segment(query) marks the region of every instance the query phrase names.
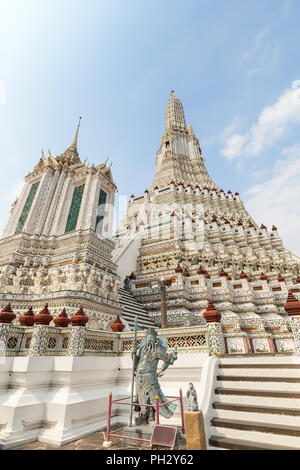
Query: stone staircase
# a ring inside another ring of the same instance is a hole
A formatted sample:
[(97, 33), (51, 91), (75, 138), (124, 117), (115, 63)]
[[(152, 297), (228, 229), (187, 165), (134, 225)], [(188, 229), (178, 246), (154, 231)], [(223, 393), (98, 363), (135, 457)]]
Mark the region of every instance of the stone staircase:
[(135, 317), (137, 314), (138, 320), (138, 330), (153, 327), (155, 326), (153, 320), (149, 316), (147, 312), (144, 308), (143, 305), (136, 300), (131, 292), (121, 287), (119, 290), (120, 297), (119, 301), (123, 307), (123, 311), (121, 315), (126, 321), (132, 329), (134, 326)]
[(217, 385), (215, 391), (215, 397), (212, 407), (211, 434), (209, 440), (209, 449), (214, 450), (220, 449), (241, 450), (300, 450), (300, 358), (293, 356), (254, 356), (234, 357), (223, 357), (220, 361), (217, 377)]

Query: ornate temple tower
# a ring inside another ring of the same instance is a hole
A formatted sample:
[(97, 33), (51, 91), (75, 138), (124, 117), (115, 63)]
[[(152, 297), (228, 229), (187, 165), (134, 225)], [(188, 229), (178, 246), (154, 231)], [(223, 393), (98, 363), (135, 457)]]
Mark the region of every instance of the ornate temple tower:
[(113, 256), (122, 277), (134, 270), (132, 282), (134, 295), (142, 302), (152, 318), (160, 325), (160, 290), (153, 287), (156, 279), (176, 277), (168, 291), (167, 308), (169, 325), (179, 325), (198, 324), (204, 321), (203, 314), (210, 299), (221, 314), (221, 322), (224, 333), (228, 335), (227, 348), (229, 352), (249, 351), (270, 352), (269, 339), (272, 334), (277, 334), (277, 347), (290, 349), (290, 330), (284, 306), (289, 289), (300, 296), (299, 259), (283, 247), (282, 241), (275, 226), (269, 232), (263, 224), (259, 226), (247, 212), (238, 194), (229, 190), (227, 194), (214, 183), (207, 172), (199, 143), (190, 124), (187, 127), (182, 104), (173, 91), (166, 107), (165, 129), (156, 158), (156, 170), (152, 186), (141, 195), (131, 196), (126, 215), (114, 237), (117, 244)]
[(64, 306), (70, 314), (78, 310), (79, 304), (83, 306), (90, 320), (89, 327), (105, 329), (121, 310), (118, 291), (120, 282), (116, 273), (116, 265), (112, 262), (111, 254), (115, 244), (110, 240), (112, 230), (115, 187), (110, 168), (104, 163), (96, 166), (81, 162), (78, 154), (77, 143), (80, 121), (79, 121), (74, 140), (64, 153), (56, 157), (42, 155), (34, 170), (26, 176), (24, 185), (20, 196), (13, 205), (8, 223), (0, 240), (0, 304), (10, 300), (20, 313), (31, 306), (35, 309), (40, 309), (47, 302), (53, 315), (59, 314)]
[(186, 185), (190, 184), (199, 185), (202, 187), (207, 186), (218, 189), (209, 176), (204, 165), (205, 160), (202, 154), (198, 139), (195, 136), (191, 125), (186, 127), (184, 112), (181, 102), (175, 95), (173, 90), (171, 96), (167, 103), (165, 117), (165, 132), (161, 139), (161, 144), (156, 156), (156, 170), (153, 184), (151, 189), (159, 188), (168, 185), (171, 180), (177, 185), (180, 184)]

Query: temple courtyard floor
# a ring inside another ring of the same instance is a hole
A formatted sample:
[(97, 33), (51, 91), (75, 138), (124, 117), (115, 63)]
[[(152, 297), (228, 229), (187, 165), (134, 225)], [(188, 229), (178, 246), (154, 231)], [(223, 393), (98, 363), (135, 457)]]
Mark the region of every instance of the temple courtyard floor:
[[(133, 441), (117, 438), (112, 437), (112, 441), (113, 445), (108, 449), (103, 449), (103, 442), (106, 436), (105, 430), (91, 434), (80, 439), (69, 443), (65, 445), (61, 446), (56, 446), (49, 444), (37, 441), (13, 448), (8, 450), (79, 450), (106, 450), (110, 451), (119, 450), (149, 450), (149, 445), (146, 443), (136, 443)], [(179, 443), (179, 449), (184, 450), (185, 448), (185, 442), (180, 440)], [(116, 425), (112, 427), (112, 431), (119, 429), (121, 425)]]

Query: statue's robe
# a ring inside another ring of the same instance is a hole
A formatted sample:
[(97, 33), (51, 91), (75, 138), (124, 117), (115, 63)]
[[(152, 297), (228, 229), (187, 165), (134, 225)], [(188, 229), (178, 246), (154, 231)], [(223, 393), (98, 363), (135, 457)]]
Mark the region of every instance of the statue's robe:
[[(159, 405), (168, 401), (168, 400), (164, 395), (159, 384), (157, 374), (158, 361), (161, 360), (166, 364), (171, 365), (174, 361), (172, 354), (168, 354), (159, 346), (154, 347), (152, 351), (147, 350), (146, 346), (140, 349), (137, 359), (136, 388), (136, 403), (138, 404), (135, 408), (136, 411), (141, 411), (142, 416), (147, 416), (147, 407), (141, 405), (152, 404), (155, 408), (156, 400), (156, 394), (159, 398)], [(166, 418), (170, 418), (173, 414), (177, 406), (174, 402), (169, 404), (159, 407), (159, 413)]]

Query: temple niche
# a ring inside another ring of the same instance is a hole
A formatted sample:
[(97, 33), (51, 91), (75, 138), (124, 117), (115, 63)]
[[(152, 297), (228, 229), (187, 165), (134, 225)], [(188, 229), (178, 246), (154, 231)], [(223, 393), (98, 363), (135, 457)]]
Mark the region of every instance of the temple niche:
[(117, 274), (117, 266), (112, 260), (113, 243), (111, 239), (113, 218), (114, 200), (116, 188), (111, 171), (111, 165), (107, 166), (107, 162), (97, 165), (81, 162), (77, 148), (77, 143), (80, 124), (80, 120), (73, 141), (64, 153), (55, 157), (50, 154), (46, 157), (43, 152), (37, 165), (27, 176), (20, 196), (12, 206), (10, 217), (0, 242), (0, 308), (10, 300), (19, 318), (31, 305), (34, 311), (40, 311), (47, 302), (54, 318), (65, 308), (72, 316), (82, 304), (89, 319), (88, 327), (99, 329), (107, 329), (116, 315), (122, 313), (122, 306), (119, 301), (120, 280)]
[[(290, 328), (284, 308), (288, 290), (292, 290), (296, 297), (300, 298), (300, 280), (299, 273), (300, 259), (285, 248), (275, 225), (269, 230), (264, 224), (258, 225), (247, 211), (237, 191), (230, 190), (226, 192), (215, 184), (205, 168), (205, 160), (198, 140), (191, 125), (187, 126), (182, 104), (173, 90), (166, 106), (165, 128), (156, 157), (156, 168), (153, 183), (142, 195), (131, 195), (126, 214), (114, 236), (116, 247), (113, 253), (113, 260), (118, 266), (118, 274), (123, 279), (133, 271), (132, 290), (136, 299), (143, 304), (156, 325), (160, 326), (160, 290), (152, 287), (156, 279), (176, 277), (167, 291), (167, 313), (169, 326), (179, 326), (198, 325), (204, 323), (203, 314), (211, 300), (221, 315), (221, 324), (225, 335), (240, 334), (243, 342), (243, 351), (267, 348), (266, 339), (275, 332), (285, 335), (290, 335)], [(228, 340), (232, 351), (237, 353), (240, 349), (239, 342)], [(260, 334), (265, 338), (260, 341), (256, 340)]]

